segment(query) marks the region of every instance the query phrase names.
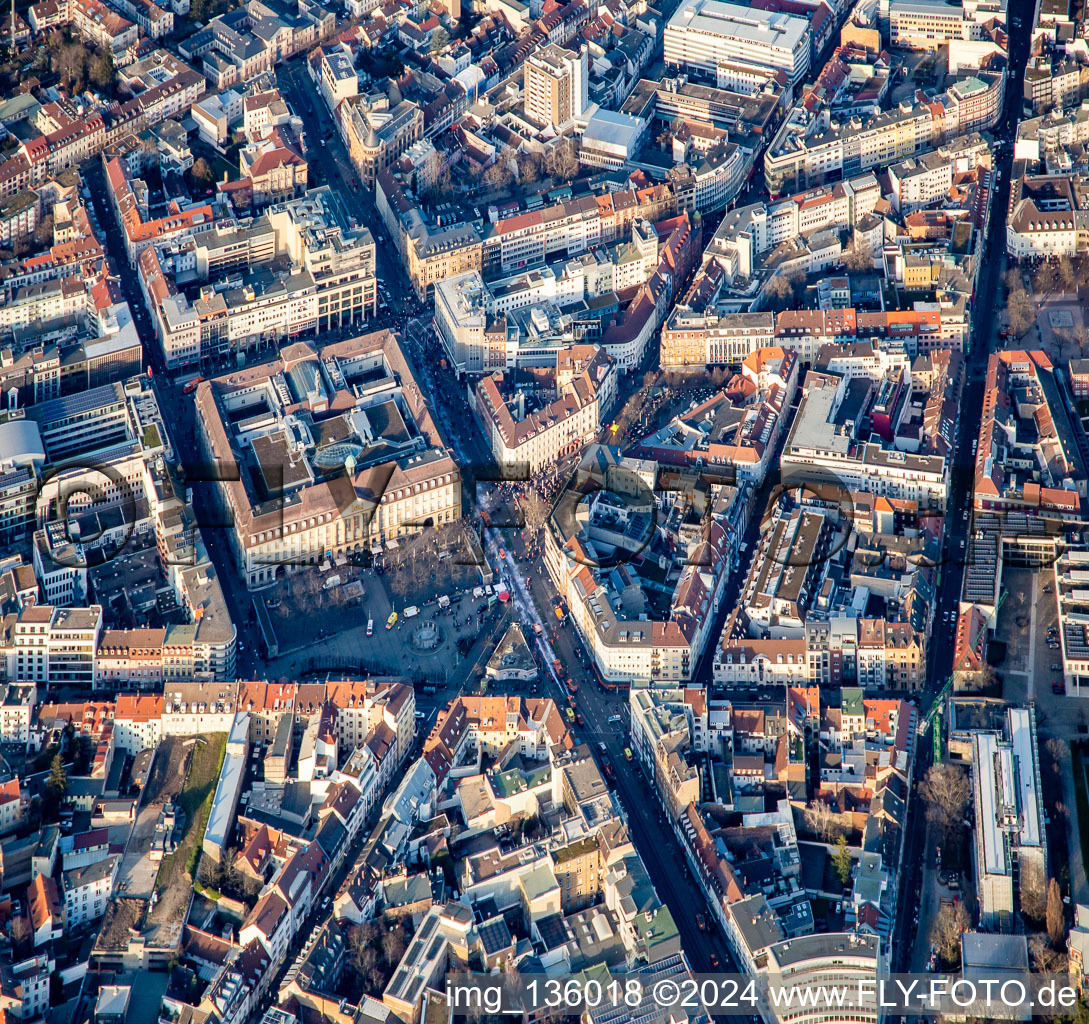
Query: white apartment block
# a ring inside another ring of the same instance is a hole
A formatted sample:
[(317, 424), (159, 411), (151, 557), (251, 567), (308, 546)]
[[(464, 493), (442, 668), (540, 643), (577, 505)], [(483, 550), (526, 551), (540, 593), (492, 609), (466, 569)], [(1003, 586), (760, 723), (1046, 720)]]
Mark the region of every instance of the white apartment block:
[[(848, 932), (797, 936), (771, 945), (767, 950), (767, 959), (762, 972), (800, 989), (820, 984), (859, 985), (864, 981), (875, 987), (878, 973), (887, 969), (888, 951), (882, 951), (880, 936)], [(822, 1024), (841, 1019), (861, 1024), (875, 1024), (883, 1018), (874, 1001), (872, 1006), (855, 1006), (841, 1015), (830, 1012), (827, 1005), (773, 1009), (772, 1018), (780, 1024)]]
[(6, 659), (6, 670), (8, 679), (38, 683), (61, 683), (93, 685), (97, 647), (102, 624), (102, 607), (97, 605), (81, 608), (57, 608), (46, 604), (22, 608), (14, 621), (11, 634), (5, 637), (2, 651)]
[(939, 200), (949, 192), (953, 178), (953, 164), (943, 153), (931, 152), (915, 158), (910, 158), (889, 168), (891, 191), (890, 201), (902, 216), (906, 216)]
[(25, 745), (29, 742), (30, 734), (31, 715), (37, 702), (37, 687), (31, 684), (12, 683), (5, 686), (0, 701), (0, 742)]
[(114, 881), (121, 859), (120, 855), (113, 855), (93, 864), (65, 871), (63, 877), (66, 928), (74, 928), (103, 916), (113, 892)]
[(766, 71), (766, 78), (770, 78), (778, 71), (783, 71), (797, 84), (810, 67), (812, 45), (810, 29), (806, 19), (778, 12), (765, 12), (718, 0), (683, 0), (668, 23), (664, 35), (664, 59), (666, 63), (717, 82), (719, 65), (725, 63)]
[(901, 49), (936, 50), (941, 44), (965, 40), (981, 40), (987, 38), (987, 23), (994, 19), (1004, 26), (1006, 5), (998, 0), (967, 0), (963, 3), (949, 3), (944, 0), (886, 0), (888, 9), (889, 38), (892, 46)]

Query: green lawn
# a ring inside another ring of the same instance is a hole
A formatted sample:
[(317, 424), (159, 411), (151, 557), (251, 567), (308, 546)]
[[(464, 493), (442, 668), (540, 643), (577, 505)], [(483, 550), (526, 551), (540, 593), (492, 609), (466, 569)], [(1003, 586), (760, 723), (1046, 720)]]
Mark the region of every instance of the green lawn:
[(176, 851), (162, 860), (156, 881), (156, 890), (161, 891), (169, 885), (177, 865), (183, 865), (190, 878), (195, 878), (203, 836), (225, 754), (226, 732), (196, 737), (196, 745), (191, 756), (184, 786), (179, 796), (179, 802), (185, 814), (185, 833)]

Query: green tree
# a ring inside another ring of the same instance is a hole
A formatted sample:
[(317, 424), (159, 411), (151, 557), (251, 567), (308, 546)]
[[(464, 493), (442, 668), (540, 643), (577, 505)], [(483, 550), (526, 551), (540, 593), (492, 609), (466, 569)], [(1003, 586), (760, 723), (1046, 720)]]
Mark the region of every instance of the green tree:
[(98, 89), (105, 89), (113, 83), (115, 70), (112, 54), (104, 49), (90, 64), (89, 75), (91, 81)]
[(1046, 905), (1046, 925), (1049, 938), (1053, 946), (1057, 949), (1062, 949), (1065, 942), (1066, 928), (1065, 913), (1059, 885), (1053, 877), (1049, 882)]
[(846, 839), (842, 834), (836, 841), (833, 857), (833, 866), (842, 885), (846, 886), (850, 880), (853, 863)]
[(59, 750), (54, 756), (51, 765), (50, 775), (47, 784), (49, 791), (56, 796), (62, 795), (67, 791), (69, 783), (68, 776), (62, 761)]
[(447, 44), (450, 38), (449, 34), (445, 28), (440, 25), (433, 34), (430, 45), (430, 52), (433, 54), (442, 50)]

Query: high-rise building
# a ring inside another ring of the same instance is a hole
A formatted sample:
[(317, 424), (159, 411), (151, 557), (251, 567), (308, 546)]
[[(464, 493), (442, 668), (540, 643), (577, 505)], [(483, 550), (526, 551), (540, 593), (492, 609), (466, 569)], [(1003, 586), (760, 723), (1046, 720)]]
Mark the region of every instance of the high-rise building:
[(543, 125), (563, 128), (574, 119), (582, 116), (588, 105), (588, 68), (586, 50), (575, 52), (550, 43), (526, 61), (524, 75), (525, 114), (532, 120)]

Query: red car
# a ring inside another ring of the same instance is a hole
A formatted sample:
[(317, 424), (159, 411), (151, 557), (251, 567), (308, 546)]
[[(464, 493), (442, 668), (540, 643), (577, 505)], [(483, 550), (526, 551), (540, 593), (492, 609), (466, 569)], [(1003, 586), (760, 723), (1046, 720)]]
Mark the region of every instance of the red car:
[(1052, 692), (1055, 694), (1065, 694), (1065, 686), (1064, 682), (1060, 681), (1056, 681), (1052, 683)]

